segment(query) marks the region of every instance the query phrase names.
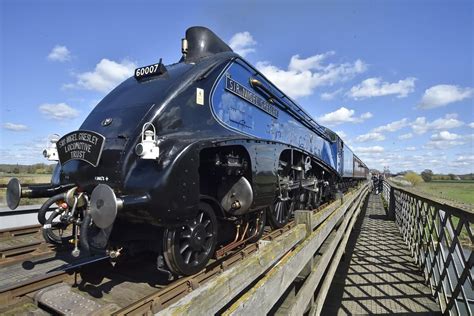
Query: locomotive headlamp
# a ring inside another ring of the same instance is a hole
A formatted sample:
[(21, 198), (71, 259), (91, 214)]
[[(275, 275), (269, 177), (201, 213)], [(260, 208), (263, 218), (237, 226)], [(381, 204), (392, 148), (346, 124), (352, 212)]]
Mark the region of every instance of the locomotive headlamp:
[(57, 161), (59, 160), (58, 155), (56, 144), (60, 137), (58, 134), (53, 134), (48, 137), (48, 141), (46, 147), (43, 151), (43, 155), (47, 160), (52, 161)]
[(151, 122), (148, 122), (143, 125), (142, 129), (141, 138), (141, 142), (136, 145), (135, 149), (135, 153), (143, 159), (149, 159), (156, 160), (159, 156), (159, 150), (158, 143), (156, 137), (156, 130), (154, 126)]

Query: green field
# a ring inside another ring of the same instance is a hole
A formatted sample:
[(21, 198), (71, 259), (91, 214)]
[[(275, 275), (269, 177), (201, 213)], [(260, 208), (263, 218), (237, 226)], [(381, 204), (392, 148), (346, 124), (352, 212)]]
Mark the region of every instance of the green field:
[[(466, 206), (471, 209), (474, 207), (474, 180), (439, 180), (441, 181), (423, 182), (415, 186), (414, 190), (428, 195), (433, 197), (451, 202), (455, 205)], [(464, 227), (459, 236), (462, 245), (471, 249), (474, 247), (466, 230)], [(452, 223), (456, 229), (459, 219), (453, 216), (452, 219)], [(474, 231), (474, 224), (470, 223), (471, 231)]]
[(416, 190), (426, 193), (435, 197), (443, 199), (467, 204), (474, 205), (474, 181), (470, 180), (457, 181), (453, 180), (445, 180), (443, 181), (437, 181), (427, 182), (421, 183), (415, 186)]

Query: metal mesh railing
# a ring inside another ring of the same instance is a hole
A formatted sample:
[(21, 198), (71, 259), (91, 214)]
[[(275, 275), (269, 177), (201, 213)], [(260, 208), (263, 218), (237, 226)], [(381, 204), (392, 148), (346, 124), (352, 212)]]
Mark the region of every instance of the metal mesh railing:
[(389, 216), (395, 220), (404, 239), (416, 262), (423, 270), (426, 281), (430, 285), (432, 292), (437, 298), (443, 313), (454, 315), (473, 315), (474, 307), (474, 272), (473, 268), (474, 262), (474, 213), (472, 209), (465, 209), (433, 200), (433, 199), (394, 185), (388, 181), (384, 181), (383, 197), (388, 204)]

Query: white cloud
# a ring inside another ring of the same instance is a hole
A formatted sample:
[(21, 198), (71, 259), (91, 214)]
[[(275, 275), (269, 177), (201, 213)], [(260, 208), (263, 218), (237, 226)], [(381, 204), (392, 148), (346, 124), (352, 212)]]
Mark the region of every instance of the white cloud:
[(326, 58), (335, 52), (327, 52), (327, 53), (311, 56), (303, 59), (298, 55), (292, 56), (287, 70), (282, 69), (265, 61), (261, 62), (257, 62), (256, 67), (278, 87), (290, 96), (296, 98), (311, 95), (317, 87), (328, 85), (330, 86), (336, 83), (345, 81), (351, 79), (356, 75), (364, 72), (367, 68), (366, 64), (361, 60), (357, 60), (353, 63), (331, 64), (323, 64)]
[(403, 118), (403, 119), (387, 124), (383, 126), (379, 126), (379, 127), (373, 129), (374, 132), (394, 132), (406, 126), (408, 122), (408, 120), (407, 118)]
[(321, 99), (326, 101), (333, 100), (337, 95), (342, 94), (340, 93), (344, 90), (341, 88), (331, 92), (325, 92), (321, 94)]
[(384, 148), (380, 146), (373, 146), (369, 147), (358, 147), (354, 148), (354, 152), (359, 153), (371, 153), (369, 154), (378, 153), (382, 153), (384, 152)]
[(256, 52), (254, 47), (257, 43), (249, 32), (240, 32), (233, 35), (229, 42), (229, 45), (233, 50), (235, 52), (243, 57), (252, 52)]
[(77, 110), (65, 103), (51, 104), (46, 103), (39, 106), (39, 111), (44, 114), (47, 118), (59, 120), (66, 119), (71, 119), (75, 118), (79, 115), (79, 111)]
[(412, 77), (408, 77), (395, 83), (382, 82), (382, 78), (369, 78), (365, 80), (360, 84), (352, 87), (348, 94), (351, 97), (355, 99), (362, 99), (381, 96), (390, 95), (394, 94), (399, 98), (406, 97), (408, 94), (413, 92), (414, 90), (416, 78)]
[(385, 140), (385, 136), (383, 134), (376, 132), (369, 132), (369, 133), (357, 136), (355, 140), (357, 142), (362, 142), (377, 141), (381, 141)]
[(330, 51), (325, 53), (312, 56), (305, 59), (301, 59), (299, 54), (292, 56), (289, 64), (288, 69), (292, 71), (298, 71), (302, 72), (313, 69), (316, 70), (321, 70), (325, 68), (321, 63), (328, 57), (334, 55), (335, 53), (334, 51)]
[(470, 170), (472, 170), (472, 166), (474, 165), (474, 155), (461, 155), (456, 158), (455, 161), (447, 163), (451, 166), (456, 167), (470, 167)]
[(70, 52), (66, 46), (58, 45), (56, 45), (52, 50), (47, 57), (49, 60), (54, 61), (64, 62), (70, 60), (71, 58)]
[(355, 116), (355, 110), (349, 109), (342, 107), (337, 110), (333, 112), (327, 113), (316, 119), (324, 124), (331, 125), (337, 125), (343, 123), (360, 123), (367, 119), (371, 118), (372, 114), (369, 112), (364, 113), (359, 117)]
[(461, 138), (460, 135), (446, 131), (442, 131), (440, 132), (432, 135), (431, 138), (433, 140), (438, 141), (455, 140)]
[(461, 101), (474, 95), (474, 89), (467, 87), (465, 88), (453, 85), (440, 84), (442, 85), (437, 85), (425, 90), (424, 94), (418, 106), (419, 108), (428, 109), (444, 106), (451, 103)]
[(344, 131), (338, 130), (340, 131), (335, 131), (336, 135), (337, 133), (341, 139), (345, 140), (348, 136)]
[(472, 128), (474, 128), (474, 122), (471, 122), (468, 126)]
[(3, 123), (3, 128), (7, 130), (19, 132), (17, 131), (24, 131), (28, 130), (28, 128), (27, 126), (22, 124), (17, 124), (8, 122), (4, 124)]
[(387, 165), (392, 172), (397, 172), (405, 170), (413, 170), (420, 172), (427, 168), (431, 169), (436, 173), (448, 173), (461, 174), (473, 172), (474, 160), (474, 156), (472, 152), (468, 151), (454, 154), (452, 150), (448, 150), (453, 154), (448, 155), (442, 150), (427, 150), (419, 146), (410, 146), (412, 147), (394, 148), (391, 150), (386, 148), (381, 152), (370, 152), (374, 149), (365, 150), (363, 147), (364, 154), (356, 151), (358, 148), (354, 150), (369, 167), (381, 170)]
[(463, 145), (467, 143), (472, 142), (474, 134), (466, 135), (461, 135), (453, 133), (446, 131), (442, 131), (432, 135), (430, 141), (423, 147), (431, 149), (444, 149), (449, 148), (454, 146)]
[(101, 92), (107, 92), (132, 75), (135, 68), (136, 68), (136, 64), (128, 60), (123, 60), (122, 62), (118, 63), (114, 61), (106, 59), (102, 59), (95, 67), (93, 71), (81, 73), (76, 75), (78, 81), (74, 84), (67, 84), (63, 86), (66, 88), (77, 87), (89, 90), (95, 90)]
[(422, 134), (430, 130), (450, 129), (462, 126), (465, 123), (457, 119), (457, 114), (446, 114), (444, 118), (439, 118), (431, 122), (428, 122), (425, 117), (420, 117), (416, 118), (416, 120), (411, 123), (411, 127), (416, 134)]
[(397, 139), (404, 140), (413, 138), (413, 134), (411, 133), (405, 133), (407, 134), (403, 134), (397, 137), (399, 138)]

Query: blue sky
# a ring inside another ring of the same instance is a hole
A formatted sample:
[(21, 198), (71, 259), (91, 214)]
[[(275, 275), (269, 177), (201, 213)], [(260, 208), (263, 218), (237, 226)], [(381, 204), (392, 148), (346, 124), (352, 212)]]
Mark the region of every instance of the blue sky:
[(468, 173), (474, 170), (474, 83), (473, 78), (474, 6), (472, 1), (204, 1), (173, 1), (161, 3), (154, 1), (20, 1), (0, 0), (0, 163), (23, 163), (46, 162), (41, 154), (49, 134), (62, 134), (77, 129), (96, 103), (138, 66), (151, 64), (162, 58), (166, 64), (176, 62), (180, 57), (180, 40), (189, 26), (200, 25), (209, 27), (291, 96), (321, 123), (341, 133), (342, 137), (370, 167), (381, 169), (386, 165), (393, 171), (410, 169), (418, 171), (429, 168), (436, 172)]

